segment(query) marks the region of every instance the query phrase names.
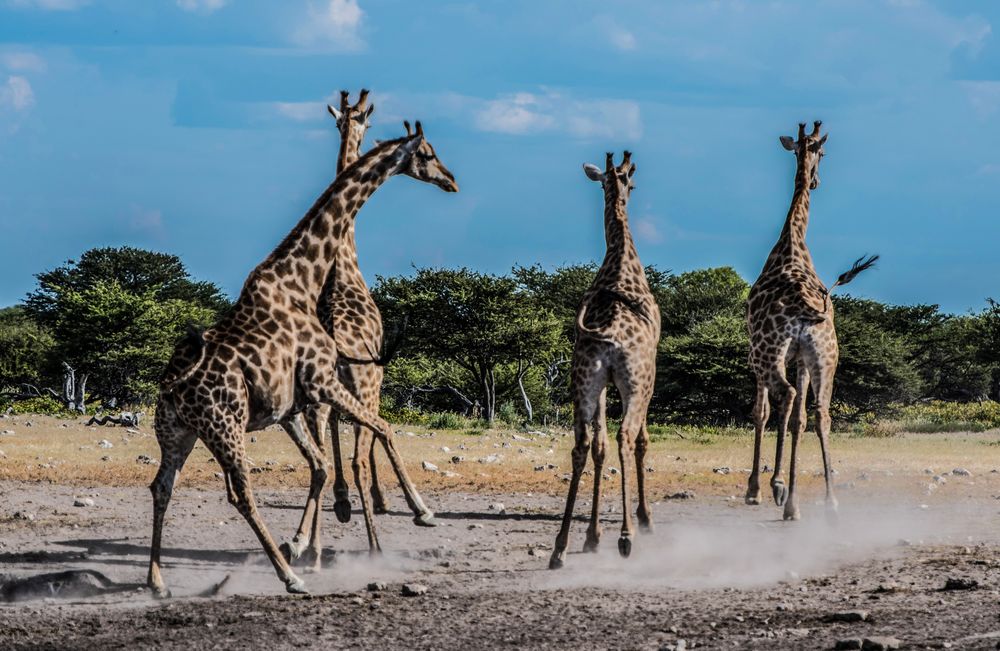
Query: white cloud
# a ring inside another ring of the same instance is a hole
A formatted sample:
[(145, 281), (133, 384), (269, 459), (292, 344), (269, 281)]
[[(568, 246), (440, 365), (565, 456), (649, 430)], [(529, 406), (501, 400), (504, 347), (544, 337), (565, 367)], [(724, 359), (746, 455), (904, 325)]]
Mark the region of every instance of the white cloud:
[(637, 44), (636, 39), (633, 33), (625, 29), (613, 25), (609, 30), (608, 37), (613, 46), (621, 50), (630, 51), (635, 49)]
[(596, 99), (579, 99), (556, 91), (546, 90), (540, 93), (521, 92), (486, 101), (474, 112), (474, 127), (483, 131), (521, 135), (545, 132), (562, 132), (575, 137), (638, 140), (642, 135), (642, 125), (638, 103), (626, 100)]
[(984, 119), (992, 117), (1000, 108), (1000, 81), (962, 81), (956, 83), (963, 89), (972, 108), (979, 118)]
[(217, 11), (227, 4), (227, 0), (176, 0), (177, 4), (183, 11), (203, 13), (207, 14)]
[(323, 102), (275, 102), (274, 107), (278, 114), (299, 122), (304, 122), (316, 120), (327, 115), (327, 111)]
[(30, 8), (48, 11), (72, 11), (89, 4), (90, 0), (8, 0), (7, 5), (17, 8)]
[(654, 219), (648, 216), (643, 216), (633, 221), (632, 228), (637, 238), (641, 241), (651, 244), (658, 244), (664, 242), (664, 237)]
[(0, 55), (0, 63), (6, 68), (12, 71), (33, 72), (43, 72), (46, 68), (46, 62), (40, 57), (32, 53), (24, 52), (13, 52)]
[(0, 87), (0, 107), (9, 107), (18, 112), (23, 112), (30, 108), (34, 105), (35, 99), (31, 85), (26, 78), (16, 75), (10, 75), (4, 85)]
[(364, 42), (360, 35), (360, 29), (365, 15), (356, 0), (325, 0), (318, 2), (311, 0), (308, 6), (308, 19), (295, 33), (295, 40), (301, 44), (313, 46), (320, 45), (348, 51), (355, 51), (364, 48)]

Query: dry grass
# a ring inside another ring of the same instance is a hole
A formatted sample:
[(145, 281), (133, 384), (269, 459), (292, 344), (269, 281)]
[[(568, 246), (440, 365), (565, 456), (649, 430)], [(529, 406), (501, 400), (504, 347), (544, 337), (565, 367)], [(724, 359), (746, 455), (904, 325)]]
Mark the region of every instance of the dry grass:
[[(504, 429), (469, 433), (404, 426), (398, 428), (397, 445), (408, 464), (409, 472), (422, 491), (457, 489), (465, 491), (562, 494), (566, 488), (563, 476), (569, 472), (572, 435), (558, 430), (542, 437)], [(147, 426), (135, 434), (118, 427), (85, 427), (82, 420), (62, 420), (45, 416), (17, 416), (0, 419), (0, 430), (12, 430), (14, 435), (0, 435), (0, 479), (92, 486), (148, 486), (157, 468), (136, 461), (141, 454), (159, 460), (158, 446)], [(834, 437), (833, 454), (839, 482), (851, 481), (864, 472), (877, 481), (919, 486), (914, 477), (929, 467), (941, 473), (960, 466), (981, 477), (1000, 465), (992, 446), (1000, 444), (1000, 435), (996, 431), (983, 433), (911, 434), (888, 438)], [(742, 496), (752, 455), (752, 436), (737, 431), (693, 437), (686, 430), (684, 439), (666, 432), (655, 441), (646, 459), (649, 494), (655, 499), (667, 492), (689, 489), (704, 493)], [(301, 456), (281, 429), (274, 428), (254, 434), (256, 441), (248, 443), (249, 457), (261, 471), (253, 475), (254, 485), (273, 487), (306, 487), (309, 473)], [(178, 485), (220, 487), (217, 463), (200, 443), (191, 454)], [(801, 480), (809, 494), (819, 490), (821, 462), (816, 437), (807, 432), (800, 447)], [(353, 450), (353, 436), (342, 436), (343, 455), (348, 464)], [(764, 462), (773, 465), (774, 436), (765, 440)], [(459, 474), (453, 477), (421, 469), (422, 461), (429, 461), (442, 470)], [(616, 445), (613, 441), (605, 465), (620, 468)], [(605, 484), (608, 493), (620, 490), (617, 476)], [(381, 453), (379, 467), (385, 479), (391, 472)], [(479, 463), (492, 454), (501, 457), (497, 463)], [(112, 449), (97, 446), (102, 438), (112, 442)], [(730, 467), (730, 474), (715, 473), (714, 468)], [(534, 470), (548, 464), (557, 465), (555, 469)], [(451, 463), (452, 456), (465, 457), (460, 463)]]

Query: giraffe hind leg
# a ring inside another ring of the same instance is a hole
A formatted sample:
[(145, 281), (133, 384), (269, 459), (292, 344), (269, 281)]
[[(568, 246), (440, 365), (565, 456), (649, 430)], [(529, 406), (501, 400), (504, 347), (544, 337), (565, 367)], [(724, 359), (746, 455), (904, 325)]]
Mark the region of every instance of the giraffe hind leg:
[(748, 479), (748, 487), (744, 502), (749, 505), (759, 505), (761, 501), (761, 492), (759, 480), (761, 470), (760, 466), (763, 435), (769, 415), (770, 408), (767, 389), (764, 383), (758, 380), (756, 390), (756, 397), (753, 412), (753, 417), (755, 430), (754, 443), (753, 463), (751, 473)]
[(349, 490), (344, 471), (343, 465), (339, 425), (340, 417), (339, 412), (331, 412), (329, 423), (331, 431), (331, 445), (334, 462), (334, 482), (333, 486), (334, 498), (334, 511), (339, 522), (346, 523), (350, 521), (352, 508), (349, 496)]

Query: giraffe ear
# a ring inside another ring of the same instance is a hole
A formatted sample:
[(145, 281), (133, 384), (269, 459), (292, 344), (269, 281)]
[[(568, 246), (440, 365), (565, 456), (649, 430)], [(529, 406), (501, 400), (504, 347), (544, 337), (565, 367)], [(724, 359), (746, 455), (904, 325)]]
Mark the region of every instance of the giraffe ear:
[(586, 175), (590, 180), (598, 182), (603, 182), (604, 178), (604, 173), (595, 165), (587, 163), (583, 165), (583, 169)]
[(797, 146), (795, 142), (791, 137), (787, 136), (780, 136), (779, 139), (783, 147), (787, 150), (793, 152), (797, 150)]
[(370, 117), (373, 112), (375, 108), (375, 104), (370, 104), (367, 109), (365, 113), (365, 117), (366, 121)]
[(341, 113), (339, 110), (328, 104), (327, 107), (328, 111), (338, 122), (341, 118)]

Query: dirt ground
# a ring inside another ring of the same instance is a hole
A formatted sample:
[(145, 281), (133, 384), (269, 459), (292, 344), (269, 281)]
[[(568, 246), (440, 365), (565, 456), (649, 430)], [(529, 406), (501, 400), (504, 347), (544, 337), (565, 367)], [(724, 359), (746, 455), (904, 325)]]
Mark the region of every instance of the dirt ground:
[[(566, 566), (557, 572), (546, 569), (564, 500), (571, 436), (522, 432), (458, 433), (402, 428), (397, 441), (425, 498), (439, 516), (436, 529), (415, 528), (394, 482), (388, 482), (393, 512), (376, 520), (385, 554), (370, 558), (360, 511), (345, 525), (324, 514), (325, 564), (321, 573), (301, 573), (312, 595), (286, 596), (248, 526), (226, 501), (216, 467), (202, 447), (192, 455), (167, 515), (163, 576), (176, 597), (157, 602), (144, 589), (152, 504), (146, 487), (156, 470), (157, 448), (145, 429), (88, 428), (77, 422), (34, 417), (0, 419), (0, 461), (0, 584), (60, 570), (97, 570), (124, 590), (91, 598), (51, 597), (0, 605), (0, 649), (186, 648), (399, 648), (654, 649), (689, 648), (832, 649), (838, 640), (895, 636), (905, 648), (995, 649), (1000, 638), (1000, 459), (994, 449), (1000, 433), (915, 435), (886, 439), (836, 438), (833, 445), (841, 517), (834, 523), (824, 517), (816, 437), (806, 436), (801, 461), (803, 520), (786, 524), (771, 501), (754, 508), (742, 504), (751, 445), (749, 437), (657, 441), (646, 463), (656, 531), (636, 538), (631, 558), (619, 558), (615, 544), (620, 523), (620, 475), (608, 473), (603, 504), (604, 541), (598, 554), (580, 554), (591, 496), (589, 476), (582, 487)], [(267, 431), (249, 445), (261, 514), (276, 538), (286, 540), (296, 527), (308, 475), (283, 433)], [(402, 596), (403, 584), (423, 584), (427, 594)], [(197, 597), (228, 576), (229, 580), (215, 598)], [(866, 611), (863, 621), (830, 621), (851, 611)], [(458, 476), (421, 469), (424, 460)], [(695, 492), (691, 499), (667, 499), (681, 489)], [(385, 590), (369, 591), (371, 582), (385, 583)]]

